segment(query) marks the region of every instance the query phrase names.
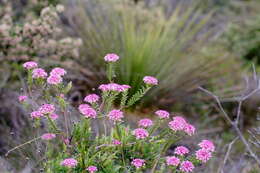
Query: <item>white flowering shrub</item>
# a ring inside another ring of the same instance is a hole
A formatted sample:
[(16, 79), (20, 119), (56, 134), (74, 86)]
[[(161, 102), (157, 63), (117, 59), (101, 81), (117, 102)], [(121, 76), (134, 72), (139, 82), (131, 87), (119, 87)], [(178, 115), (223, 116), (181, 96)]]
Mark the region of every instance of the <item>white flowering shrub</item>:
[(69, 37), (65, 37), (64, 34), (59, 26), (59, 14), (65, 10), (63, 6), (58, 4), (55, 7), (51, 5), (46, 7), (42, 9), (39, 16), (29, 13), (22, 19), (16, 21), (17, 15), (16, 17), (14, 13), (15, 9), (14, 10), (11, 3), (12, 2), (8, 1), (3, 4), (3, 12), (0, 12), (0, 61), (10, 61), (17, 60), (15, 61), (27, 60), (33, 58), (39, 58), (43, 59), (46, 58), (50, 58), (54, 60), (59, 60), (72, 57), (76, 59), (79, 55), (79, 48), (82, 43), (80, 39), (76, 39)]
[[(182, 139), (185, 135), (191, 136), (196, 132), (195, 127), (187, 122), (183, 117), (175, 116), (164, 110), (159, 110), (155, 112), (156, 117), (154, 120), (146, 118), (139, 121), (136, 128), (132, 129), (124, 120), (125, 115), (124, 110), (136, 103), (149, 89), (158, 85), (157, 79), (151, 76), (146, 76), (143, 78), (144, 86), (135, 94), (129, 98), (128, 93), (132, 86), (114, 83), (114, 65), (120, 58), (115, 54), (107, 54), (104, 58), (108, 65), (108, 70), (107, 72), (110, 83), (99, 85), (100, 94), (90, 94), (85, 97), (82, 104), (78, 107), (79, 120), (72, 123), (69, 121), (73, 118), (68, 108), (70, 104), (66, 98), (66, 95), (72, 86), (71, 83), (66, 84), (62, 77), (68, 73), (64, 69), (57, 67), (51, 70), (49, 74), (43, 69), (38, 67), (37, 63), (33, 61), (26, 62), (22, 65), (28, 71), (27, 87), (19, 98), (19, 102), (24, 105), (26, 109), (30, 111), (31, 119), (36, 131), (44, 125), (46, 125), (46, 132), (26, 143), (12, 149), (8, 151), (7, 156), (11, 153), (27, 144), (40, 140), (46, 144), (39, 149), (43, 159), (40, 163), (42, 169), (47, 173), (60, 172), (75, 172), (73, 173), (88, 172), (92, 173), (97, 172), (103, 173), (134, 172), (193, 172), (195, 167), (207, 162), (211, 158), (215, 148), (213, 143), (207, 139), (198, 144), (198, 150), (194, 151), (184, 146), (177, 146), (174, 151), (174, 155), (166, 155), (167, 151), (172, 144), (175, 144)], [(115, 99), (121, 100), (119, 106), (114, 106)], [(58, 122), (59, 120), (64, 121), (65, 127), (61, 126)]]

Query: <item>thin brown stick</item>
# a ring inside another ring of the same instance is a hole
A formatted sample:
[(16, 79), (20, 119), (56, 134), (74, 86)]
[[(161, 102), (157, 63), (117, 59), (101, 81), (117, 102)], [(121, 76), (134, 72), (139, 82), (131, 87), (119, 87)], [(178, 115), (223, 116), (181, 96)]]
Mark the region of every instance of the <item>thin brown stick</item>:
[[(219, 97), (214, 94), (211, 92), (201, 87), (199, 87), (199, 89), (206, 93), (214, 98), (217, 103), (219, 108), (223, 114), (225, 119), (229, 122), (234, 129), (238, 135), (240, 139), (245, 146), (247, 150), (257, 163), (260, 167), (260, 160), (256, 154), (254, 153), (249, 144), (243, 135), (238, 126), (238, 120), (234, 121), (232, 121), (224, 109), (220, 101)], [(239, 106), (241, 110), (242, 102), (246, 99), (247, 99), (255, 93), (259, 91), (259, 87), (256, 88), (258, 89), (256, 89), (249, 94), (245, 96), (238, 100), (240, 106)], [(237, 117), (239, 117), (240, 113), (240, 110), (237, 113)], [(239, 115), (238, 114), (239, 112)]]

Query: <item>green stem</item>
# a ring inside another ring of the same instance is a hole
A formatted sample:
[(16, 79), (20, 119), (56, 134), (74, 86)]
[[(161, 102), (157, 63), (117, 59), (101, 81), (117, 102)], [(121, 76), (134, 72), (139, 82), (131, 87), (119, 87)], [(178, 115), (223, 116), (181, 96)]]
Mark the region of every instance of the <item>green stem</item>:
[(49, 113), (47, 116), (47, 118), (48, 120), (53, 129), (57, 132), (59, 132), (59, 131), (56, 125), (53, 120), (49, 117)]

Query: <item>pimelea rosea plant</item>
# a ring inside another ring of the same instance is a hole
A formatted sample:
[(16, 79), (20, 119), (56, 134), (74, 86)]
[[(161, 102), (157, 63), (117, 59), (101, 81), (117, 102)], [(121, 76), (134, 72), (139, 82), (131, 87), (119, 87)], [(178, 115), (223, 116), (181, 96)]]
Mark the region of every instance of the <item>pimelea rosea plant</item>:
[[(74, 173), (88, 172), (112, 173), (144, 172), (159, 173), (172, 172), (176, 173), (183, 172), (193, 172), (196, 167), (207, 162), (211, 158), (215, 148), (214, 144), (208, 140), (204, 140), (198, 144), (198, 151), (192, 151), (184, 146), (177, 146), (172, 155), (167, 155), (166, 152), (172, 144), (175, 144), (182, 139), (185, 135), (192, 136), (196, 130), (194, 126), (190, 124), (181, 116), (173, 116), (168, 112), (164, 110), (158, 110), (153, 114), (157, 117), (153, 120), (146, 118), (139, 121), (135, 129), (130, 128), (124, 120), (125, 115), (124, 110), (136, 103), (147, 91), (159, 83), (155, 77), (147, 76), (143, 77), (144, 85), (136, 94), (129, 98), (127, 93), (131, 87), (127, 85), (114, 83), (114, 63), (119, 60), (119, 56), (115, 54), (108, 54), (104, 58), (108, 65), (108, 78), (111, 83), (99, 85), (100, 94), (90, 94), (85, 97), (82, 104), (78, 105), (79, 120), (72, 123), (67, 123), (70, 115), (68, 107), (69, 103), (65, 96), (71, 87), (71, 83), (65, 84), (63, 77), (67, 73), (64, 69), (56, 67), (49, 74), (43, 69), (39, 68), (37, 62), (26, 62), (23, 66), (28, 72), (28, 82), (27, 95), (21, 95), (18, 99), (27, 109), (31, 110), (30, 116), (36, 128), (40, 128), (41, 123), (46, 122), (46, 133), (40, 134), (39, 137), (31, 141), (40, 140), (46, 143), (43, 155), (42, 168), (44, 172), (51, 173), (55, 172), (63, 173), (67, 172)], [(64, 118), (65, 124), (65, 128), (58, 123), (59, 118)], [(35, 94), (36, 88), (43, 88), (42, 93), (38, 93), (37, 100)], [(115, 99), (120, 100), (120, 104), (114, 104)], [(7, 153), (8, 154), (18, 148), (14, 148)], [(169, 125), (162, 128), (163, 124)]]

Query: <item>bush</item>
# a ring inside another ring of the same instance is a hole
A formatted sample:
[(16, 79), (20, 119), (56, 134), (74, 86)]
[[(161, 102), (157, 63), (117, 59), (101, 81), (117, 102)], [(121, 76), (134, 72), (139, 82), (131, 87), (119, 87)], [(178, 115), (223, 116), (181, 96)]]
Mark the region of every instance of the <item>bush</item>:
[(142, 77), (149, 74), (157, 77), (160, 81), (160, 86), (149, 91), (148, 95), (149, 100), (158, 103), (167, 102), (171, 103), (188, 97), (189, 93), (194, 92), (198, 85), (206, 85), (218, 79), (221, 74), (228, 74), (236, 66), (232, 57), (224, 48), (219, 45), (215, 45), (211, 38), (216, 32), (215, 28), (209, 26), (212, 18), (212, 14), (204, 14), (199, 8), (197, 4), (193, 4), (186, 6), (181, 4), (176, 7), (172, 14), (166, 16), (161, 6), (155, 7), (147, 7), (141, 2), (135, 5), (127, 1), (119, 1), (113, 0), (105, 1), (97, 1), (87, 0), (78, 2), (70, 2), (71, 7), (68, 13), (64, 14), (68, 17), (68, 20), (75, 33), (79, 35), (83, 40), (84, 48), (82, 51), (82, 56), (78, 62), (82, 68), (88, 67), (100, 74), (100, 68), (95, 70), (93, 63), (104, 65), (101, 59), (107, 52), (117, 52), (122, 58), (116, 74), (118, 82), (124, 83), (133, 86), (130, 92), (132, 96), (142, 84)]
[[(113, 83), (114, 79), (113, 75), (115, 62), (120, 58), (115, 54), (109, 54), (105, 56), (108, 67), (108, 78), (110, 83), (100, 85), (99, 88), (102, 92), (101, 97), (95, 94), (91, 94), (85, 97), (84, 104), (79, 105), (79, 111), (81, 115), (78, 121), (69, 122), (72, 117), (69, 107), (70, 103), (66, 99), (66, 94), (72, 88), (71, 83), (65, 84), (63, 77), (67, 72), (63, 69), (57, 67), (53, 69), (48, 76), (44, 69), (38, 68), (38, 64), (32, 61), (24, 63), (24, 67), (28, 72), (27, 87), (23, 90), (28, 95), (20, 95), (19, 100), (28, 110), (32, 110), (31, 116), (36, 132), (42, 125), (46, 126), (45, 133), (23, 144), (8, 151), (6, 155), (8, 155), (15, 150), (20, 148), (35, 141), (42, 140), (43, 145), (39, 145), (41, 142), (36, 142), (39, 151), (44, 151), (39, 153), (44, 159), (38, 162), (46, 173), (58, 172), (81, 172), (85, 170), (91, 173), (98, 172), (145, 172), (145, 171), (162, 173), (170, 171), (177, 172), (192, 172), (195, 167), (207, 162), (211, 158), (215, 148), (213, 142), (204, 139), (199, 145), (199, 149), (193, 154), (186, 146), (179, 146), (175, 148), (174, 155), (168, 156), (165, 155), (169, 147), (182, 139), (185, 135), (192, 136), (195, 132), (195, 127), (188, 123), (183, 117), (177, 116), (172, 117), (167, 111), (161, 110), (156, 111), (157, 118), (155, 120), (147, 119), (143, 119), (138, 122), (139, 127), (132, 130), (132, 128), (123, 121), (124, 117), (124, 109), (134, 104), (149, 90), (159, 84), (157, 79), (151, 76), (146, 76), (143, 78), (144, 86), (136, 93), (131, 97), (128, 96), (129, 85), (124, 85)], [(121, 102), (120, 107), (116, 108), (112, 106), (116, 98), (120, 98)], [(65, 127), (60, 126), (57, 122), (59, 119), (64, 122)], [(168, 123), (168, 127), (162, 128), (164, 123)], [(99, 126), (95, 127), (95, 121)]]

